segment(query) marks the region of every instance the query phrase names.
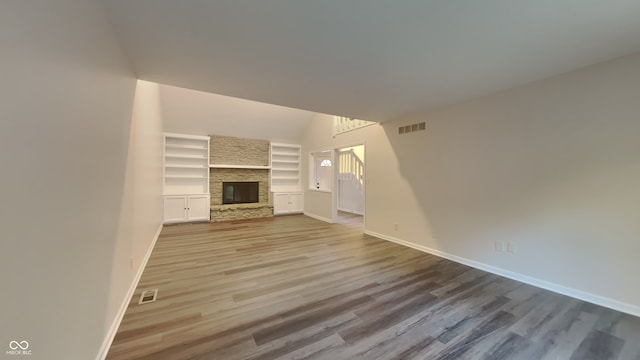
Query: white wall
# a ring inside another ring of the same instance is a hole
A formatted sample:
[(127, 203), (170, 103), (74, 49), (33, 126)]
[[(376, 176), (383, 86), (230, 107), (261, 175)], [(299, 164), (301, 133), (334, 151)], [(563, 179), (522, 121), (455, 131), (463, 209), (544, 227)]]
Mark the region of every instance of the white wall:
[[(640, 209), (640, 122), (637, 117), (640, 112), (640, 53), (562, 75), (466, 103), (420, 114), (347, 134), (349, 138), (330, 138), (330, 121), (316, 118), (303, 137), (303, 149), (318, 148), (361, 137), (366, 140), (367, 157), (366, 225), (369, 232), (443, 254), (567, 293), (640, 315), (640, 288), (633, 286), (640, 267), (635, 255), (640, 254), (640, 223), (636, 220)], [(306, 200), (306, 208), (327, 214), (331, 201), (311, 194)], [(398, 135), (398, 127), (426, 120), (428, 131)], [(494, 252), (494, 241), (517, 241), (516, 254)]]
[(160, 88), (163, 118), (165, 131), (199, 135), (219, 135), (268, 140), (276, 142), (297, 143), (301, 134), (315, 114), (307, 111), (204, 92), (161, 84)]
[(117, 239), (113, 256), (108, 309), (105, 326), (106, 335), (102, 351), (105, 355), (121, 320), (153, 246), (162, 227), (163, 213), (162, 183), (163, 179), (163, 133), (159, 94), (159, 84), (137, 80), (128, 148), (124, 187), (122, 195)]
[[(96, 2), (83, 0), (8, 0), (2, 2), (0, 14), (0, 66), (3, 70), (0, 85), (0, 185), (0, 228), (2, 232), (0, 243), (0, 292), (0, 350), (4, 355), (10, 340), (28, 340), (32, 354), (29, 359), (91, 359), (95, 357), (105, 336), (105, 329), (111, 324), (126, 282), (131, 278), (129, 269), (124, 273), (113, 272), (113, 265), (127, 256), (120, 253), (123, 233), (148, 236), (153, 214), (143, 220), (144, 226), (122, 223), (122, 214), (132, 204), (134, 214), (141, 209), (128, 201), (126, 188), (133, 178), (126, 174), (129, 144), (155, 143), (142, 139), (147, 135), (139, 133), (130, 138), (132, 112), (135, 78), (120, 50), (101, 8)], [(139, 158), (153, 155), (155, 150), (133, 145)], [(142, 241), (130, 249), (136, 259), (144, 246)], [(151, 198), (157, 184), (140, 198)]]
[(148, 253), (151, 242), (163, 223), (163, 167), (164, 163), (163, 154), (163, 125), (159, 95), (159, 84), (138, 80), (135, 94), (134, 111), (131, 129), (131, 137), (128, 169), (134, 169), (134, 181), (133, 186), (125, 189), (134, 200), (134, 211), (135, 217), (132, 240), (133, 269), (140, 270), (144, 256)]

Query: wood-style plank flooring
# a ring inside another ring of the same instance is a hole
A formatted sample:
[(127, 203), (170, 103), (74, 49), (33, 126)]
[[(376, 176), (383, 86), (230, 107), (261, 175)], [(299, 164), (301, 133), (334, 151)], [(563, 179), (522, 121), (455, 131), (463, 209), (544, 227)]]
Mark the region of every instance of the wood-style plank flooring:
[(343, 225), (354, 228), (359, 228), (362, 232), (364, 229), (364, 225), (363, 216), (357, 214), (341, 211), (337, 211), (337, 218), (335, 219), (335, 223)]
[[(326, 223), (300, 215), (247, 221), (166, 226), (163, 230), (109, 352), (108, 360), (135, 359), (171, 360), (192, 359), (491, 359), (640, 359), (640, 319), (494, 275), (363, 234), (361, 229)], [(142, 290), (159, 288), (157, 302), (137, 305)]]

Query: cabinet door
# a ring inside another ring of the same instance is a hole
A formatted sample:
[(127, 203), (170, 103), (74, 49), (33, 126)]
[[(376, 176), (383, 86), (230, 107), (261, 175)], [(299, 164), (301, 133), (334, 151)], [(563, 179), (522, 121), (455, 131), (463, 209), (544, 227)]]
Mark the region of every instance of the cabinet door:
[(289, 199), (290, 212), (297, 213), (302, 213), (304, 208), (303, 193), (291, 193)]
[(187, 207), (188, 209), (188, 220), (209, 220), (210, 216), (210, 197), (206, 195), (193, 195), (188, 197)]
[(187, 220), (187, 200), (185, 196), (164, 196), (164, 222), (167, 223), (179, 222), (183, 222)]
[(280, 214), (284, 214), (288, 213), (290, 209), (289, 198), (289, 193), (274, 193), (273, 201), (274, 209), (274, 215)]

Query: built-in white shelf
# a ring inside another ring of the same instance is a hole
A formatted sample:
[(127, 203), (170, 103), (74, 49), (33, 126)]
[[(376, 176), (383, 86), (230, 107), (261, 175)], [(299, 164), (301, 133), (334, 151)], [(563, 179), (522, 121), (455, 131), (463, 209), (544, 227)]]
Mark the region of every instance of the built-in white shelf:
[(208, 159), (208, 157), (206, 156), (199, 155), (179, 154), (173, 154), (168, 152), (166, 153), (165, 154), (165, 158), (169, 158), (186, 159)]
[(203, 167), (198, 165), (194, 165), (172, 164), (165, 164), (165, 167), (168, 168), (172, 168), (191, 169), (200, 169)]
[(202, 179), (207, 177), (204, 175), (166, 175), (165, 178), (170, 179)]
[(165, 145), (167, 149), (186, 149), (203, 150), (207, 150), (203, 148), (202, 145), (198, 145), (178, 144), (173, 144), (169, 143)]
[[(292, 152), (291, 150), (284, 151), (281, 149), (279, 150), (272, 150), (272, 155), (280, 156), (284, 156), (295, 157), (299, 156), (299, 153)], [(275, 145), (278, 146), (282, 146), (280, 145)]]
[(300, 191), (300, 163), (301, 149), (300, 145), (293, 144), (271, 143), (271, 152), (270, 156), (271, 164), (271, 191), (275, 193), (296, 191)]
[(218, 168), (239, 169), (263, 169), (268, 170), (272, 168), (269, 166), (264, 166), (244, 165), (240, 165), (220, 164), (209, 164), (210, 169), (211, 168)]
[(272, 168), (274, 171), (275, 172), (297, 172), (300, 170), (299, 169), (298, 165), (291, 164), (287, 163), (288, 164), (276, 166), (272, 166)]
[(163, 194), (167, 195), (204, 195), (208, 196), (209, 192), (209, 136), (201, 136), (169, 133), (165, 133), (164, 140), (164, 185)]

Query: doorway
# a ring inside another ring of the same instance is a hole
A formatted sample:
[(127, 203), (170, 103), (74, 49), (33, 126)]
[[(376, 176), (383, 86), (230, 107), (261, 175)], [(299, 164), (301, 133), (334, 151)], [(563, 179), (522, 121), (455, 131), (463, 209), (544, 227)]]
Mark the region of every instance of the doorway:
[(365, 194), (365, 146), (361, 144), (337, 149), (335, 154), (336, 164), (334, 168), (335, 190), (334, 208), (335, 208), (334, 216), (335, 222), (353, 227), (359, 227), (364, 228)]

